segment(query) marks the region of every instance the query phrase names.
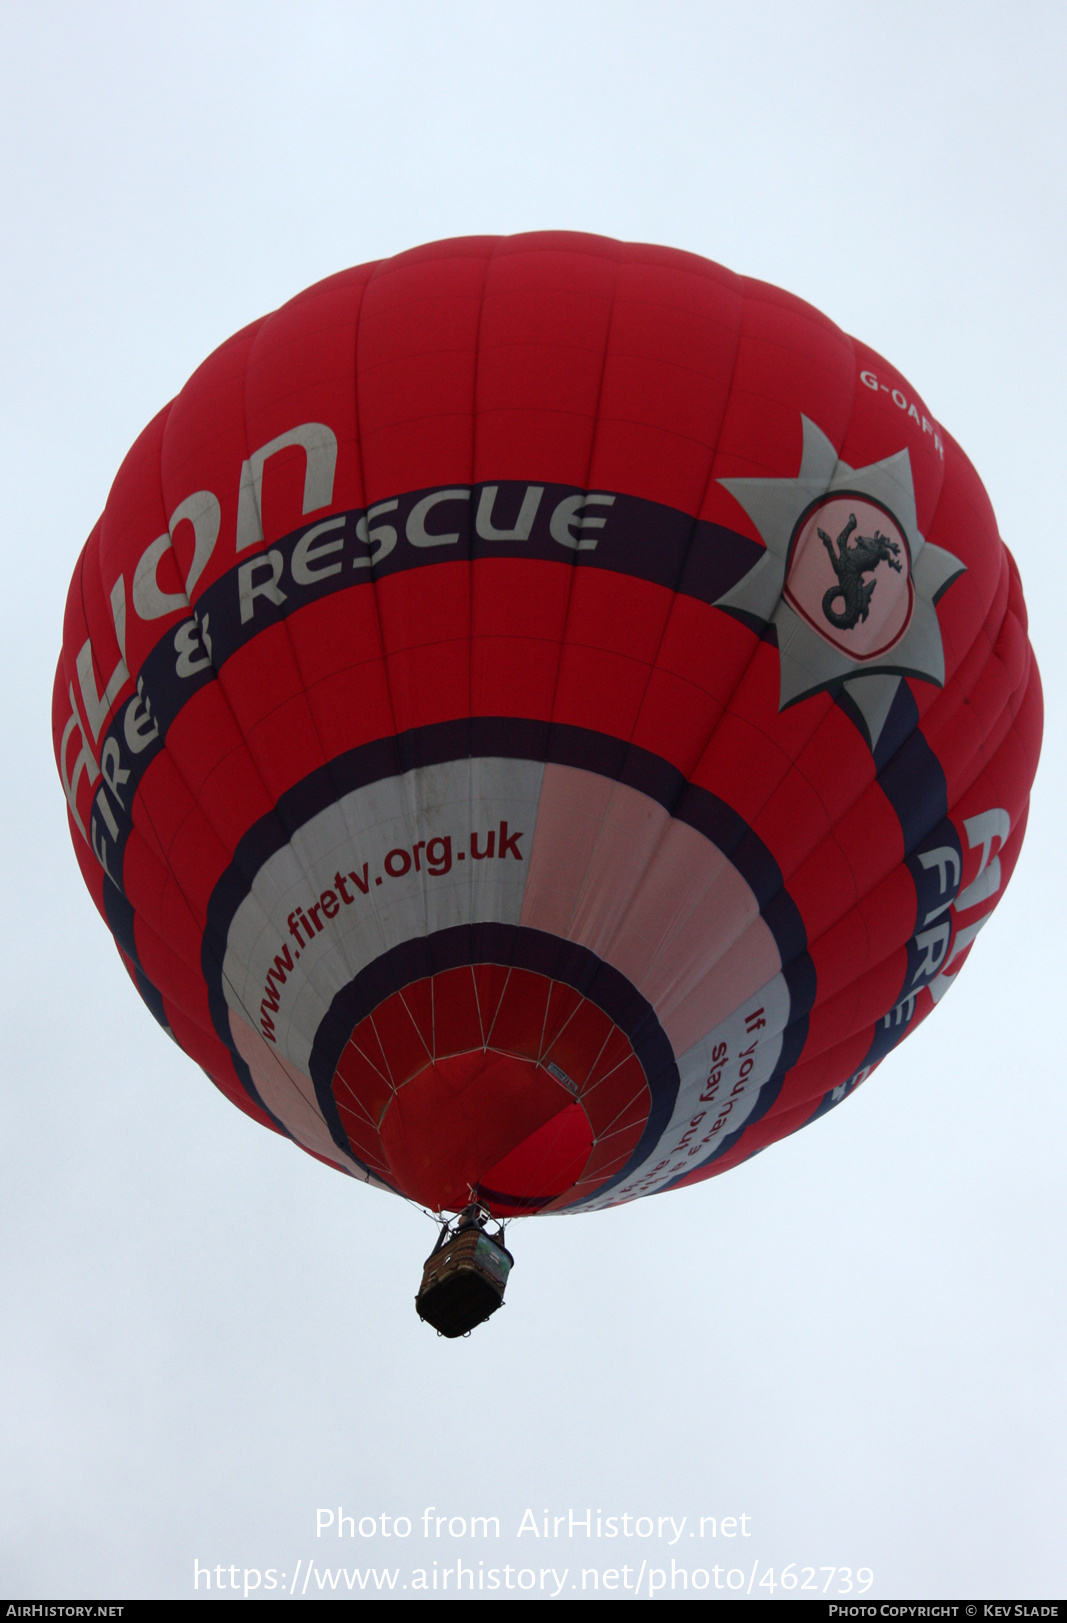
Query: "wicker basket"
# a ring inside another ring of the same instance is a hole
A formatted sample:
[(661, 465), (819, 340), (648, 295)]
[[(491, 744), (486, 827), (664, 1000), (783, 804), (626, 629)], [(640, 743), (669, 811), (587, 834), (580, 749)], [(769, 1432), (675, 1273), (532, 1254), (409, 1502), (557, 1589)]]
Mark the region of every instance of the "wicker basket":
[(502, 1306), (505, 1287), (513, 1262), (511, 1254), (501, 1243), (487, 1235), (478, 1227), (471, 1226), (443, 1237), (425, 1264), (422, 1282), (415, 1301), (419, 1316), (449, 1339), (464, 1335)]

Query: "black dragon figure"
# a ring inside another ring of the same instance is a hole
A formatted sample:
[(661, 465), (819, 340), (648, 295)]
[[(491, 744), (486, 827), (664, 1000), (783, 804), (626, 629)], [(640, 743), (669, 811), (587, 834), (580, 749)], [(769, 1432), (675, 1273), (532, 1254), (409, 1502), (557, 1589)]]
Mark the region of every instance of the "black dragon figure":
[[(882, 560), (898, 573), (903, 570), (899, 559), (900, 545), (876, 530), (873, 538), (860, 536), (852, 546), (848, 540), (858, 524), (855, 514), (850, 514), (848, 521), (837, 539), (837, 552), (829, 535), (819, 527), (818, 534), (826, 548), (839, 582), (827, 590), (822, 599), (822, 610), (828, 621), (838, 629), (849, 630), (868, 617), (870, 602), (877, 583), (873, 580), (865, 584), (861, 578), (864, 573), (875, 569)], [(844, 611), (835, 611), (833, 604), (838, 598), (844, 601)]]

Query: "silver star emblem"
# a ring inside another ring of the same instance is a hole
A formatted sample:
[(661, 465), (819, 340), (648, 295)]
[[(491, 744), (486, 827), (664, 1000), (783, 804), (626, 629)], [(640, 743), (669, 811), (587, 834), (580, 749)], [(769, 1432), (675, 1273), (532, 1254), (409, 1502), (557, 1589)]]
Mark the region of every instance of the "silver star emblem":
[[(820, 690), (844, 687), (863, 717), (874, 750), (903, 675), (944, 685), (944, 653), (935, 603), (966, 567), (953, 554), (926, 541), (918, 529), (911, 463), (907, 449), (859, 470), (842, 462), (827, 436), (804, 415), (801, 467), (796, 478), (728, 478), (720, 481), (751, 517), (767, 548), (751, 570), (715, 603), (719, 608), (738, 611), (776, 627), (781, 669), (780, 710)], [(875, 529), (881, 563), (861, 561), (861, 546), (872, 556), (876, 541), (862, 538), (863, 527)], [(836, 535), (818, 527), (821, 512)], [(819, 505), (802, 527), (797, 523), (814, 504)], [(895, 541), (881, 534), (878, 524), (884, 524)], [(850, 537), (858, 526), (859, 546)]]

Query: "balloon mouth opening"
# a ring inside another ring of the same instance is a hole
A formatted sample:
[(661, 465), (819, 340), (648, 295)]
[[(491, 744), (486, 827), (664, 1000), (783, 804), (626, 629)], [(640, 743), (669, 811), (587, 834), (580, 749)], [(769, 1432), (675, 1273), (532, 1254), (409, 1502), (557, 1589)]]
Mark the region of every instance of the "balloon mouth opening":
[(354, 1028), (333, 1075), (333, 1097), (354, 1158), (399, 1193), (437, 1212), (460, 1212), (476, 1199), (495, 1217), (514, 1217), (570, 1205), (592, 1193), (629, 1161), (647, 1122), (652, 1100), (645, 1073), (628, 1037), (599, 1007), (576, 990), (542, 974), (515, 967), (481, 964), (439, 973), (389, 996)]
[(437, 1210), (458, 1212), (476, 1198), (496, 1217), (540, 1210), (577, 1184), (588, 1162), (595, 1136), (587, 1114), (562, 1082), (537, 1063), (513, 1055), (479, 1050), (434, 1061), (400, 1088), (381, 1121), (381, 1139), (393, 1175), (405, 1194)]

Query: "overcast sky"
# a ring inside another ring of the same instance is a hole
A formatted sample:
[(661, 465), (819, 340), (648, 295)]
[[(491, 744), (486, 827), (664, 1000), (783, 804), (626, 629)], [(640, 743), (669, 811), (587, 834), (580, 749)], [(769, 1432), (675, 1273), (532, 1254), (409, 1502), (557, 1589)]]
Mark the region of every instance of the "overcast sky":
[[(0, 11), (3, 569), (4, 886), (0, 1593), (20, 1597), (188, 1596), (195, 1566), (284, 1574), (356, 1564), (412, 1573), (456, 1563), (576, 1570), (678, 1565), (743, 1572), (868, 1567), (873, 1597), (1044, 1597), (1065, 1591), (1064, 1160), (1067, 1126), (1060, 1025), (1066, 565), (1059, 497), (1067, 435), (1064, 298), (1067, 11), (1060, 5), (948, 3), (413, 3), (11, 4)], [(126, 448), (206, 354), (233, 331), (329, 272), (441, 237), (553, 227), (670, 244), (789, 288), (894, 361), (975, 461), (1022, 572), (1047, 699), (1046, 742), (1017, 876), (949, 998), (846, 1106), (721, 1180), (603, 1214), (517, 1225), (507, 1309), (468, 1341), (443, 1342), (417, 1321), (411, 1302), (434, 1230), (414, 1208), (344, 1179), (241, 1116), (165, 1038), (142, 1006), (79, 879), (51, 752), (48, 713), (67, 580)], [(525, 1514), (689, 1518), (678, 1538), (518, 1538)], [(408, 1518), (407, 1539), (315, 1537), (317, 1510)], [(421, 1537), (428, 1506), (438, 1515), (500, 1517), (500, 1539)], [(734, 1535), (689, 1539), (701, 1517), (744, 1517)]]

